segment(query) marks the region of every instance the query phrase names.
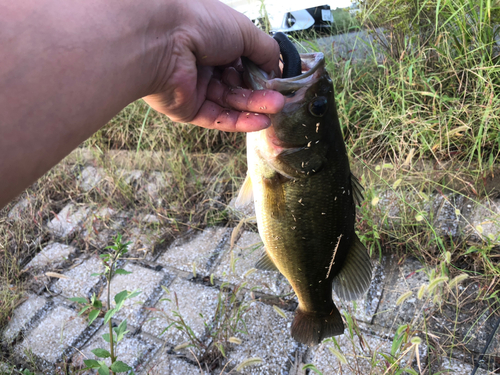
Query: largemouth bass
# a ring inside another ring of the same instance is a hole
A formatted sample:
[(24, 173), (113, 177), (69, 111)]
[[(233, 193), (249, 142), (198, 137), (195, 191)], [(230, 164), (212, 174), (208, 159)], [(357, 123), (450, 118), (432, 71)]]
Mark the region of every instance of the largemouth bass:
[(301, 74), (288, 78), (272, 78), (248, 60), (243, 61), (246, 71), (245, 82), (253, 90), (270, 89), (278, 91), (287, 97), (282, 112), (271, 116), (272, 124), (268, 129), (247, 134), (247, 146), (248, 174), (236, 203), (243, 205), (254, 199), (259, 232), (267, 251), (255, 267), (262, 269), (277, 269), (287, 278), (296, 293), (299, 303), (291, 329), (291, 335), (298, 341), (308, 345), (316, 345), (325, 338), (343, 333), (344, 327), (342, 316), (332, 300), (332, 288), (342, 300), (350, 300), (360, 298), (371, 283), (372, 267), (368, 253), (354, 231), (355, 213), (355, 200), (362, 200), (361, 187), (351, 173), (337, 113), (332, 82), (325, 69), (325, 61), (323, 53), (301, 54)]

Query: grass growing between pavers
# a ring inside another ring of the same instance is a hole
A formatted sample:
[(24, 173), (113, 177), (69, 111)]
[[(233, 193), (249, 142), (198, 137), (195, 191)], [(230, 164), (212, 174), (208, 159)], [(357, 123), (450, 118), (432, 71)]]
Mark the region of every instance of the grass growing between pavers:
[[(408, 283), (408, 289), (395, 291), (393, 305), (382, 305), (395, 311), (411, 305), (422, 318), (400, 323), (397, 313), (388, 326), (383, 325), (386, 341), (377, 344), (357, 320), (348, 318), (347, 339), (349, 351), (344, 351), (332, 340), (307, 357), (320, 372), (327, 374), (342, 368), (346, 374), (395, 373), (401, 370), (434, 373), (445, 370), (454, 353), (461, 353), (459, 359), (472, 365), (471, 354), (482, 350), (498, 316), (500, 208), (496, 200), (499, 192), (497, 160), (500, 149), (499, 76), (497, 34), (498, 9), (486, 1), (455, 0), (442, 3), (427, 1), (415, 10), (399, 1), (368, 1), (369, 7), (359, 21), (365, 28), (370, 21), (383, 28), (383, 33), (374, 32), (373, 58), (362, 61), (337, 57), (334, 49), (326, 52), (345, 140), (358, 175), (366, 188), (366, 199), (359, 213), (358, 232), (376, 260), (388, 253), (396, 254), (401, 265), (406, 258), (416, 257), (423, 265), (413, 273), (426, 274), (426, 281), (412, 285), (409, 273), (396, 281)], [(40, 285), (52, 286), (55, 280), (42, 275), (36, 279), (22, 268), (54, 239), (90, 254), (101, 254), (116, 233), (123, 233), (128, 241), (148, 232), (155, 246), (148, 244), (147, 238), (140, 239), (130, 254), (134, 259), (152, 259), (180, 234), (218, 224), (236, 225), (235, 221), (225, 208), (241, 183), (245, 173), (244, 136), (172, 123), (139, 101), (130, 105), (83, 145), (86, 151), (57, 166), (0, 213), (0, 327), (5, 326), (28, 289), (40, 294)], [(62, 238), (47, 226), (69, 204), (90, 209), (82, 227)], [(228, 356), (241, 339), (228, 332), (213, 339), (211, 355), (201, 360), (213, 363)], [(234, 313), (230, 307), (235, 285), (221, 289), (221, 317)], [(427, 347), (427, 360), (417, 363), (417, 347)], [(500, 354), (491, 351), (486, 363), (492, 370), (499, 366), (492, 363)], [(258, 368), (256, 360), (242, 367), (242, 373)], [(83, 171), (89, 166), (100, 172), (100, 178), (92, 181), (92, 170)], [(125, 159), (111, 152), (128, 149)], [(234, 372), (239, 364), (231, 362), (225, 370)], [(103, 210), (112, 210), (122, 216), (107, 216)], [(189, 333), (189, 327), (176, 322)], [(361, 356), (370, 358), (361, 364)]]

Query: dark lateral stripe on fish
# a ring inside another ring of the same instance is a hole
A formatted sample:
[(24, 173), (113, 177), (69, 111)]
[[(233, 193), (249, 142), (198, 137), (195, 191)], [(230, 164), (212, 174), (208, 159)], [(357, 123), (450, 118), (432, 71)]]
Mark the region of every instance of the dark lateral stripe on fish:
[(284, 33), (279, 32), (274, 35), (274, 38), (278, 43), (283, 60), (283, 67), (282, 78), (288, 78), (297, 76), (301, 74), (301, 59), (299, 54), (297, 50), (293, 44)]

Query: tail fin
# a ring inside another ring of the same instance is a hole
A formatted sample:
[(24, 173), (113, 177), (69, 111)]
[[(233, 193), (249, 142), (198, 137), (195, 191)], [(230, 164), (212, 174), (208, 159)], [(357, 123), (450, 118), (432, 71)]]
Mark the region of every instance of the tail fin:
[(294, 339), (309, 346), (317, 345), (325, 338), (342, 334), (344, 331), (344, 326), (341, 314), (334, 304), (330, 314), (326, 315), (309, 314), (301, 310), (299, 305), (296, 311), (296, 315), (291, 327), (291, 334)]

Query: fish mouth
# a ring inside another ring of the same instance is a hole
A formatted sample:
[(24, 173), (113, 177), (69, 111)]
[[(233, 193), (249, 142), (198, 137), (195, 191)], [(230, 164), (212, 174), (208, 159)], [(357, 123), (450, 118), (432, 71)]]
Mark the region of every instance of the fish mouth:
[(270, 75), (260, 69), (253, 63), (249, 60), (244, 58), (242, 61), (245, 71), (243, 76), (245, 84), (251, 89), (258, 90), (268, 89), (277, 91), (286, 96), (294, 95), (299, 89), (310, 86), (325, 74), (325, 59), (323, 53), (320, 52), (316, 53), (300, 54), (302, 74), (293, 77), (285, 78), (275, 78), (274, 75)]

